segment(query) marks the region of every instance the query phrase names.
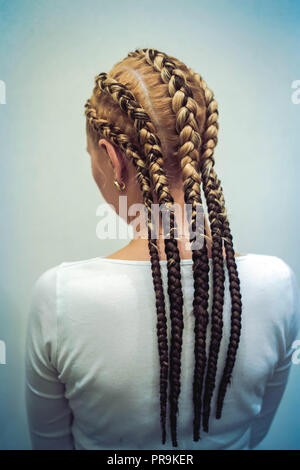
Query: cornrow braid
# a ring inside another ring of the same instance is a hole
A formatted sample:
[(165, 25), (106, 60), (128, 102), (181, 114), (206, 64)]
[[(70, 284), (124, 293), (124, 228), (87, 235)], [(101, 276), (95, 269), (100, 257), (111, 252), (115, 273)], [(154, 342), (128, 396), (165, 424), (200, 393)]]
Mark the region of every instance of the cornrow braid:
[[(169, 190), (167, 178), (163, 168), (163, 160), (160, 141), (156, 133), (149, 116), (136, 100), (130, 91), (122, 84), (102, 73), (96, 77), (96, 83), (101, 91), (109, 95), (134, 122), (134, 126), (137, 132), (139, 143), (144, 149), (148, 164), (151, 182), (158, 197), (159, 203), (164, 207), (170, 218), (170, 230), (168, 234), (165, 234), (164, 240), (167, 259), (168, 277), (168, 292), (170, 300), (171, 331), (170, 366), (170, 412), (171, 434), (173, 446), (177, 447), (177, 423), (178, 401), (180, 390), (181, 356), (182, 344), (183, 318), (183, 296), (181, 283), (180, 260), (179, 252), (176, 239), (176, 230), (175, 217), (173, 208), (174, 202)], [(97, 87), (95, 93), (97, 96)]]
[(167, 328), (167, 320), (165, 310), (165, 304), (163, 287), (156, 237), (153, 237), (154, 231), (152, 224), (152, 206), (153, 200), (152, 193), (150, 188), (149, 173), (144, 160), (137, 148), (130, 142), (128, 137), (118, 127), (111, 124), (106, 120), (98, 118), (96, 110), (91, 104), (91, 100), (87, 100), (85, 107), (85, 111), (89, 126), (98, 136), (101, 135), (119, 147), (132, 162), (137, 172), (137, 178), (143, 197), (143, 201), (147, 210), (148, 247), (150, 255), (153, 283), (156, 300), (158, 345), (160, 364), (160, 409), (162, 436), (162, 443), (166, 443), (166, 420), (167, 398), (168, 374), (168, 351)]
[[(233, 242), (226, 210), (223, 192), (220, 180), (218, 179), (214, 169), (214, 149), (217, 144), (218, 122), (218, 111), (213, 92), (209, 89), (206, 83), (200, 75), (189, 69), (197, 83), (204, 93), (207, 109), (206, 126), (204, 134), (203, 152), (201, 156), (202, 166), (202, 171), (209, 174), (209, 178), (212, 183), (218, 204), (218, 217), (220, 221), (226, 256), (226, 262), (229, 275), (229, 279), (231, 298), (231, 331), (225, 366), (218, 393), (217, 404), (216, 418), (220, 420), (227, 386), (230, 382), (232, 372), (240, 339), (241, 331), (241, 319), (242, 305), (240, 288), (240, 284), (235, 257)], [(209, 162), (206, 166), (205, 162)]]
[(198, 172), (199, 158), (199, 151), (201, 144), (201, 139), (195, 119), (197, 108), (197, 104), (193, 98), (192, 90), (188, 85), (184, 74), (171, 59), (161, 52), (151, 49), (141, 49), (129, 54), (144, 57), (147, 63), (153, 66), (156, 71), (160, 73), (162, 82), (167, 84), (172, 101), (172, 109), (176, 116), (176, 130), (179, 135), (179, 147), (176, 155), (180, 159), (183, 176), (185, 203), (192, 206), (190, 230), (190, 239), (192, 251), (193, 264), (194, 292), (193, 311), (195, 318), (195, 365), (193, 391), (194, 413), (193, 433), (195, 441), (199, 440), (199, 433), (201, 421), (201, 395), (206, 362), (206, 332), (208, 321), (208, 276), (209, 268), (206, 241), (201, 249), (196, 249), (195, 244), (197, 237), (193, 236), (199, 228), (196, 223), (197, 210), (202, 207), (200, 183), (200, 176)]

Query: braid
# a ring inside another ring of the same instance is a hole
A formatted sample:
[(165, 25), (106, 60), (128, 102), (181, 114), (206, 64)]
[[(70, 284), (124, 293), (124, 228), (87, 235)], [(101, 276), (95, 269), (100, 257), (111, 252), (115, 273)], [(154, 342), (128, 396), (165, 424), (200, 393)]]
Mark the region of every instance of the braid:
[[(191, 242), (193, 262), (194, 292), (193, 310), (195, 318), (195, 364), (193, 394), (194, 408), (194, 441), (198, 440), (201, 421), (201, 399), (204, 374), (206, 363), (206, 332), (208, 321), (208, 276), (209, 268), (206, 242), (204, 236), (204, 246), (200, 249), (193, 249), (192, 233), (196, 231), (196, 217), (197, 209), (202, 206), (200, 184), (200, 176), (198, 172), (199, 158), (199, 149), (201, 145), (201, 139), (195, 119), (197, 107), (191, 89), (188, 85), (184, 74), (171, 59), (164, 54), (152, 49), (136, 50), (132, 55), (136, 54), (141, 56), (160, 73), (162, 81), (167, 84), (172, 101), (172, 108), (176, 116), (176, 130), (179, 135), (179, 148), (176, 156), (180, 158), (183, 176), (185, 203), (192, 205), (191, 230)], [(220, 310), (217, 295), (221, 292), (221, 270), (223, 263), (219, 261), (222, 254), (222, 248), (220, 244), (214, 250), (214, 282), (217, 286), (213, 311), (213, 317), (219, 319)], [(209, 198), (210, 217), (213, 227), (213, 238), (216, 239), (213, 216), (212, 205)], [(213, 353), (215, 353), (218, 339), (213, 338)], [(220, 276), (216, 277), (219, 271)], [(213, 357), (217, 356), (216, 352)]]
[[(166, 175), (163, 169), (163, 160), (160, 141), (148, 115), (135, 99), (131, 92), (122, 84), (102, 73), (96, 77), (96, 82), (100, 90), (111, 96), (112, 98), (133, 121), (138, 135), (139, 144), (143, 147), (147, 158), (151, 181), (158, 198), (159, 203), (166, 209), (170, 216), (170, 230), (169, 234), (165, 234), (164, 240), (167, 259), (168, 277), (168, 292), (170, 300), (171, 320), (171, 331), (172, 335), (171, 339), (170, 358), (170, 410), (171, 432), (173, 446), (177, 446), (177, 423), (178, 401), (180, 390), (181, 356), (182, 344), (183, 318), (182, 310), (183, 308), (183, 298), (181, 282), (180, 263), (180, 258), (176, 238), (176, 231), (175, 218), (173, 208), (174, 201), (169, 191), (167, 179)], [(98, 93), (96, 88), (95, 92)]]
[(133, 163), (137, 171), (137, 178), (143, 197), (144, 204), (147, 209), (148, 246), (150, 255), (153, 283), (156, 300), (158, 345), (160, 362), (160, 407), (162, 435), (162, 442), (165, 443), (166, 439), (166, 418), (167, 396), (168, 374), (168, 352), (167, 329), (167, 320), (165, 310), (165, 305), (163, 287), (157, 244), (155, 236), (153, 239), (152, 212), (152, 206), (153, 200), (151, 191), (148, 171), (144, 159), (140, 156), (137, 148), (130, 142), (128, 138), (118, 127), (114, 126), (103, 119), (98, 118), (95, 108), (92, 107), (90, 100), (88, 100), (85, 106), (87, 120), (90, 127), (97, 135), (101, 135), (122, 149), (126, 155)]
[(217, 404), (216, 418), (220, 419), (227, 386), (229, 384), (235, 360), (241, 333), (241, 317), (242, 307), (239, 278), (236, 264), (231, 232), (227, 215), (221, 183), (217, 176), (213, 167), (214, 163), (214, 149), (217, 143), (218, 122), (217, 121), (218, 115), (217, 104), (214, 98), (213, 92), (208, 88), (206, 83), (199, 74), (196, 74), (190, 70), (202, 90), (203, 90), (207, 107), (206, 129), (204, 135), (205, 142), (203, 145), (203, 151), (202, 155), (203, 169), (205, 172), (205, 161), (211, 162), (207, 165), (207, 169), (210, 173), (209, 178), (213, 185), (215, 195), (218, 202), (218, 216), (222, 229), (222, 235), (224, 242), (226, 257), (226, 262), (229, 275), (229, 279), (232, 309), (231, 316), (231, 331), (225, 366), (218, 393)]
[[(233, 245), (233, 241), (228, 220), (225, 216), (223, 222), (223, 232), (227, 267), (229, 275), (229, 280), (232, 306), (231, 319), (231, 326), (230, 339), (227, 354), (225, 366), (218, 393), (216, 417), (217, 419), (221, 418), (222, 409), (227, 387), (230, 382), (233, 369), (239, 344), (241, 332), (241, 319), (242, 305), (240, 287), (240, 281), (238, 275)], [(221, 184), (217, 177), (215, 177), (216, 187), (219, 191), (220, 197), (220, 209), (221, 213), (225, 214), (225, 204)]]
[[(221, 183), (214, 169), (214, 150), (218, 140), (218, 106), (213, 94), (201, 77), (176, 59), (154, 49), (139, 49), (129, 53), (125, 68), (132, 71), (137, 76), (147, 77), (155, 100), (149, 103), (149, 96), (145, 96), (145, 106), (150, 108), (159, 101), (160, 116), (153, 116), (153, 122), (128, 88), (112, 77), (125, 76), (124, 84), (131, 81), (124, 71), (124, 65), (121, 61), (111, 74), (101, 73), (95, 79), (93, 94), (96, 100), (105, 100), (104, 115), (108, 120), (99, 118), (89, 99), (86, 104), (86, 114), (89, 131), (97, 136), (102, 135), (120, 148), (133, 163), (147, 213), (148, 244), (156, 302), (158, 347), (160, 364), (160, 417), (162, 433), (162, 442), (166, 443), (166, 419), (168, 395), (168, 378), (170, 387), (169, 395), (171, 435), (173, 446), (177, 446), (177, 419), (180, 390), (181, 361), (183, 326), (183, 298), (180, 267), (180, 259), (176, 236), (175, 208), (164, 166), (175, 169), (177, 184), (179, 161), (183, 180), (184, 200), (191, 208), (190, 233), (190, 243), (192, 251), (194, 291), (193, 307), (195, 340), (194, 349), (195, 364), (193, 382), (193, 399), (194, 409), (193, 432), (194, 442), (200, 439), (201, 418), (204, 431), (208, 432), (212, 398), (216, 385), (217, 368), (223, 332), (223, 314), (225, 274), (225, 265), (223, 255), (223, 243), (229, 279), (229, 287), (231, 298), (231, 328), (224, 369), (222, 374), (217, 396), (216, 418), (220, 419), (227, 387), (230, 382), (240, 340), (242, 307), (240, 285), (232, 239)], [(163, 225), (165, 254), (167, 258), (168, 292), (170, 302), (171, 336), (170, 352), (168, 348), (167, 319), (156, 232), (153, 240), (152, 207), (154, 194), (169, 218), (169, 230)], [(206, 230), (200, 230), (197, 215), (203, 210), (202, 190), (205, 198), (211, 234), (212, 276), (211, 338), (207, 353), (206, 335), (209, 318), (208, 310), (209, 290), (209, 264), (206, 239)], [(120, 127), (112, 125), (106, 113), (110, 98), (116, 103), (114, 115), (119, 115), (122, 123)], [(131, 131), (126, 134), (123, 130), (123, 119), (118, 111), (118, 107), (132, 120)], [(161, 125), (166, 145), (171, 151), (166, 151), (165, 163), (162, 154), (161, 143), (156, 131)], [(160, 75), (149, 74), (146, 69), (152, 67)], [(203, 237), (202, 248), (196, 246), (199, 236)], [(170, 97), (166, 97), (165, 86)], [(169, 113), (170, 109), (174, 112), (174, 117)], [(137, 91), (139, 97), (139, 87), (134, 87)], [(178, 161), (171, 158), (175, 154)]]
[(207, 203), (209, 219), (212, 230), (212, 250), (213, 272), (213, 300), (211, 322), (211, 339), (209, 351), (208, 365), (205, 383), (203, 411), (203, 428), (208, 433), (208, 424), (210, 413), (212, 395), (215, 387), (215, 383), (219, 350), (222, 337), (223, 323), (222, 312), (223, 314), (224, 292), (224, 284), (225, 278), (222, 246), (221, 229), (217, 215), (218, 207), (214, 192), (214, 187), (210, 177), (207, 178), (202, 172), (203, 187)]
[[(214, 162), (213, 154), (214, 148), (217, 143), (218, 119), (217, 104), (211, 91), (201, 77), (189, 70), (203, 90), (207, 109), (207, 113), (204, 133), (204, 142), (200, 168), (212, 232), (212, 249), (214, 286), (213, 293), (212, 322), (212, 332), (204, 394), (204, 429), (208, 432), (208, 422), (210, 413), (211, 399), (214, 392), (218, 357), (222, 335), (223, 323), (222, 314), (224, 299), (224, 285), (225, 277), (223, 259), (223, 246), (222, 239), (224, 239), (227, 267), (229, 272), (230, 290), (232, 297), (232, 330), (225, 368), (218, 395), (217, 417), (220, 417), (227, 384), (229, 382), (237, 350), (240, 334), (241, 298), (239, 288), (239, 280), (235, 261), (231, 235), (225, 207), (222, 189), (213, 168)], [(180, 137), (180, 147), (177, 155), (181, 158), (185, 192), (185, 203), (192, 202), (193, 210), (191, 227), (195, 226), (195, 210), (196, 204), (201, 204), (201, 197), (199, 181), (196, 169), (197, 154), (195, 151), (201, 138), (195, 130), (197, 127), (194, 121), (195, 108), (192, 93), (186, 82), (182, 71), (178, 69), (173, 61), (164, 54), (158, 51), (149, 49), (141, 49), (129, 54), (129, 56), (140, 55), (161, 74), (162, 81), (167, 84), (172, 101), (172, 108), (176, 115), (176, 130)], [(201, 292), (201, 284), (197, 282), (207, 261), (206, 246), (201, 251), (193, 250), (193, 265), (195, 293), (194, 298), (195, 332), (195, 354), (194, 401), (195, 410), (194, 429), (194, 441), (199, 439), (198, 430), (200, 426), (201, 394), (203, 373), (206, 361), (205, 352), (205, 338), (207, 323), (207, 301), (208, 280), (204, 277), (202, 286), (207, 285), (206, 289)], [(197, 264), (197, 258), (204, 263), (198, 263), (199, 270), (194, 268)], [(197, 309), (202, 300), (203, 311)], [(199, 324), (203, 327), (198, 330)], [(202, 299), (197, 304), (197, 299)], [(202, 344), (201, 350), (198, 344)]]
[(204, 88), (204, 92), (206, 104), (206, 118), (205, 127), (203, 133), (203, 140), (200, 164), (199, 166), (202, 178), (203, 189), (205, 194), (212, 235), (212, 257), (214, 270), (213, 275), (214, 280), (213, 287), (213, 299), (211, 323), (211, 340), (210, 345), (207, 371), (205, 381), (203, 412), (203, 429), (208, 432), (211, 403), (216, 381), (217, 364), (222, 336), (223, 322), (224, 287), (225, 277), (223, 255), (222, 228), (219, 206), (219, 200), (217, 196), (215, 179), (211, 169), (214, 164), (213, 154), (215, 145), (217, 144), (218, 117), (217, 104), (208, 88)]

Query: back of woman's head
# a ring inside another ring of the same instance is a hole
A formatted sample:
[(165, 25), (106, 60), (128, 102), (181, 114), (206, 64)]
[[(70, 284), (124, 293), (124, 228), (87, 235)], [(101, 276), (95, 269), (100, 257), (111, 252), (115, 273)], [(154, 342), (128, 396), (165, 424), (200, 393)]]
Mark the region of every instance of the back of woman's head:
[[(190, 239), (193, 263), (194, 289), (193, 311), (195, 319), (195, 362), (193, 386), (194, 417), (193, 434), (195, 442), (200, 438), (201, 420), (205, 432), (208, 428), (212, 398), (216, 383), (216, 374), (223, 327), (224, 282), (225, 278), (223, 251), (224, 246), (230, 286), (232, 312), (231, 317), (231, 330), (225, 365), (218, 391), (216, 417), (220, 419), (227, 386), (231, 377), (241, 333), (241, 299), (237, 267), (221, 184), (214, 169), (214, 149), (217, 143), (218, 123), (218, 108), (212, 92), (201, 77), (175, 58), (153, 49), (139, 49), (114, 66), (110, 72), (97, 75), (92, 96), (85, 105), (87, 132), (94, 145), (103, 137), (123, 152), (135, 168), (138, 183), (147, 212), (148, 242), (156, 303), (158, 347), (160, 366), (160, 403), (162, 442), (166, 442), (167, 393), (169, 384), (170, 425), (173, 446), (177, 446), (177, 420), (180, 383), (183, 318), (183, 299), (180, 266), (180, 259), (176, 236), (176, 222), (172, 192), (175, 187), (182, 185), (185, 203), (191, 206), (190, 225)], [(171, 343), (169, 348), (167, 337), (167, 320), (157, 244), (153, 231), (151, 213), (154, 199), (169, 211), (170, 224), (164, 240), (168, 272), (168, 292), (170, 303), (171, 333)], [(209, 262), (205, 229), (201, 234), (203, 242), (199, 248), (195, 234), (200, 230), (197, 217), (199, 210), (203, 210), (203, 195), (206, 202), (210, 225), (213, 280), (211, 316), (211, 337), (208, 354), (206, 352), (206, 338), (209, 315), (208, 309), (209, 289)]]
[[(168, 84), (162, 82), (161, 76), (140, 55), (128, 56), (128, 57), (114, 65), (107, 76), (124, 85), (132, 94), (149, 116), (157, 134), (161, 142), (164, 158), (164, 165), (168, 173), (169, 179), (173, 181), (173, 175), (178, 176), (180, 172), (180, 159), (175, 157), (178, 149), (178, 135), (176, 131), (176, 116), (172, 109), (172, 100), (168, 88)], [(91, 105), (97, 110), (97, 114), (99, 118), (107, 119), (110, 123), (121, 128), (136, 145), (138, 140), (136, 131), (132, 119), (125, 113), (121, 113), (119, 104), (113, 101), (110, 96), (102, 92), (96, 84), (91, 99)], [(203, 93), (193, 75), (183, 63), (172, 57), (172, 59), (177, 69), (184, 73), (187, 82), (192, 90), (197, 108), (196, 119), (202, 130), (204, 124), (206, 108)], [(91, 133), (89, 128), (89, 133), (96, 145), (98, 138), (98, 133)]]

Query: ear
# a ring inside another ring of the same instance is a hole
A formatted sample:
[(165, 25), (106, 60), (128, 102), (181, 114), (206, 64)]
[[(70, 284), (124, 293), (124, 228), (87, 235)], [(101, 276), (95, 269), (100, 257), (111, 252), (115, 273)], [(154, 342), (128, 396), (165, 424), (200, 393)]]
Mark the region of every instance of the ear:
[(102, 147), (106, 152), (110, 160), (110, 162), (113, 168), (114, 174), (115, 179), (120, 183), (123, 181), (126, 168), (122, 153), (119, 149), (115, 147), (112, 143), (107, 140), (103, 138), (102, 138), (98, 141), (98, 145), (101, 149)]

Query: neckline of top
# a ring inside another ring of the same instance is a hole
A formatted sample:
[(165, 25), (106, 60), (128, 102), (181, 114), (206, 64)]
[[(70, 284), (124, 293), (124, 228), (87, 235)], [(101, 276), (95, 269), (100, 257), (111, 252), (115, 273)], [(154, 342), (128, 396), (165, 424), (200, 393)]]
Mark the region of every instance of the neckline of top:
[[(150, 260), (131, 260), (121, 259), (111, 258), (101, 257), (101, 256), (97, 258), (105, 262), (116, 264), (121, 264), (142, 265), (149, 265), (151, 264)], [(254, 254), (250, 253), (247, 253), (249, 254), (242, 255), (235, 257), (235, 260), (239, 262), (247, 258), (252, 255)], [(181, 265), (189, 265), (193, 263), (193, 259), (181, 259), (180, 262)], [(167, 260), (160, 260), (160, 264), (165, 265), (163, 264), (167, 264)], [(213, 258), (209, 258), (209, 262), (211, 263)], [(224, 257), (224, 262), (225, 264), (226, 260)]]

